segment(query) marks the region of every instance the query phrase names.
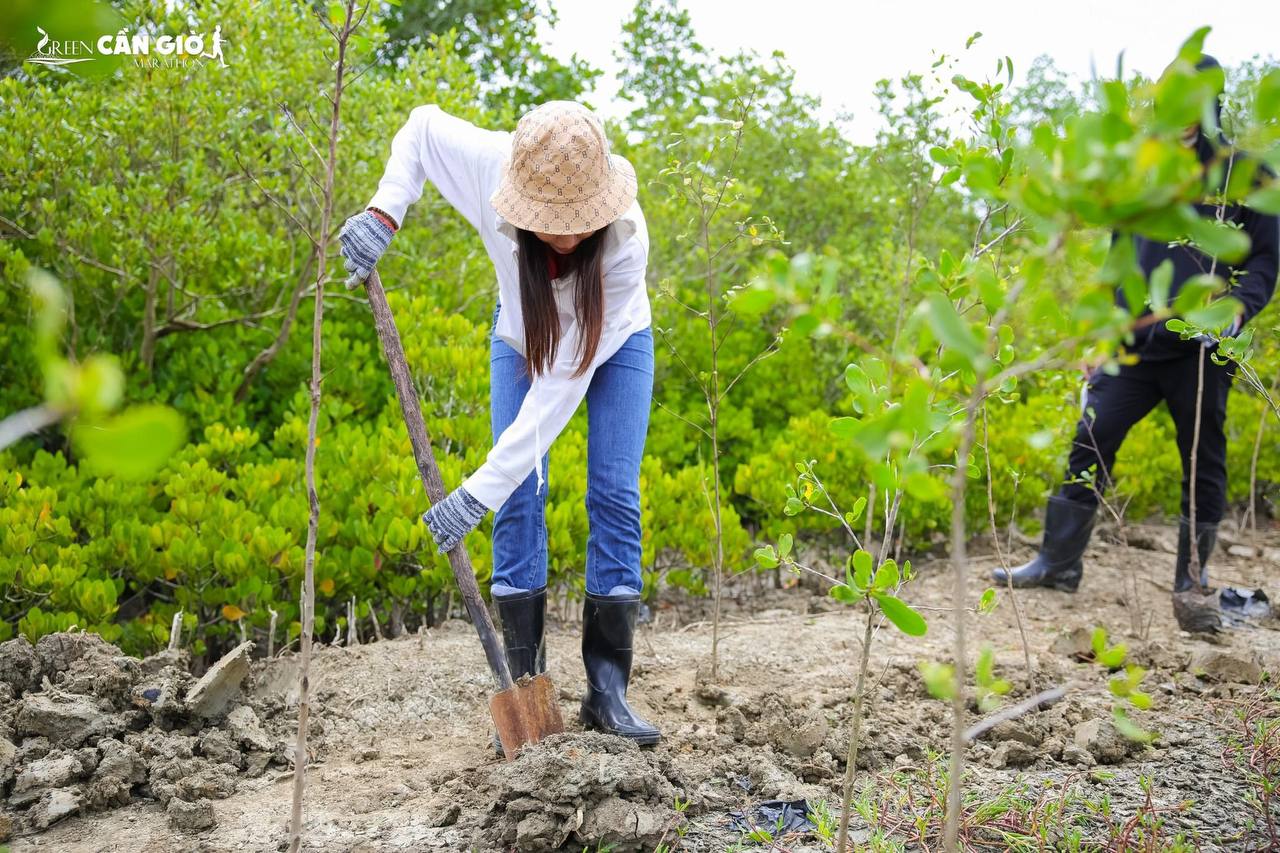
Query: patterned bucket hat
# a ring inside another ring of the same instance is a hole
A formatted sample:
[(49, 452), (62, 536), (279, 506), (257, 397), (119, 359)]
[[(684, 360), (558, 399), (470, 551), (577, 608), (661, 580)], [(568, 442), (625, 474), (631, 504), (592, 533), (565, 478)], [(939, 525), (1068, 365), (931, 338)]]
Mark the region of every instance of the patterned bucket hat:
[(580, 234), (601, 229), (618, 219), (636, 200), (637, 180), (634, 168), (624, 157), (609, 153), (609, 144), (600, 120), (586, 106), (570, 101), (550, 101), (530, 111), (521, 118), (512, 137), (512, 150), (497, 190), (491, 198), (491, 205), (506, 221), (521, 229), (555, 235)]

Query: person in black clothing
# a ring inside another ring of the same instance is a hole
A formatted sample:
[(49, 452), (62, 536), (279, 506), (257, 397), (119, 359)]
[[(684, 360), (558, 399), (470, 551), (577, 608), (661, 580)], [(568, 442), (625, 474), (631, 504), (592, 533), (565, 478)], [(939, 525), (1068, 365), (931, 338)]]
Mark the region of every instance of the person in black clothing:
[[(1113, 376), (1096, 369), (1088, 380), (1085, 410), (1077, 426), (1063, 485), (1047, 504), (1042, 548), (1031, 562), (1009, 570), (995, 569), (993, 579), (1019, 587), (1043, 586), (1074, 593), (1083, 574), (1082, 557), (1092, 532), (1100, 491), (1108, 487), (1114, 459), (1128, 431), (1160, 403), (1165, 401), (1174, 422), (1182, 464), (1182, 498), (1174, 586), (1174, 610), (1180, 625), (1186, 630), (1211, 630), (1217, 627), (1217, 612), (1208, 596), (1208, 560), (1216, 541), (1217, 526), (1225, 512), (1227, 489), (1225, 414), (1234, 365), (1217, 365), (1209, 356), (1218, 342), (1208, 336), (1186, 341), (1163, 322), (1138, 322), (1129, 351), (1138, 358), (1135, 364), (1122, 364)], [(1225, 335), (1234, 335), (1269, 303), (1276, 287), (1280, 220), (1237, 203), (1223, 206), (1222, 220), (1238, 224), (1252, 241), (1248, 257), (1234, 266), (1225, 264), (1184, 243), (1171, 244), (1133, 236), (1137, 260), (1146, 278), (1167, 259), (1173, 266), (1170, 301), (1186, 281), (1196, 275), (1214, 273), (1233, 284), (1230, 293), (1242, 304), (1241, 312)], [(1217, 127), (1207, 134), (1199, 125), (1189, 128), (1184, 142), (1194, 147), (1208, 177), (1210, 164), (1216, 161), (1224, 176), (1245, 160), (1241, 154), (1231, 152)], [(1203, 392), (1196, 458), (1194, 532), (1191, 525), (1191, 453), (1196, 427), (1197, 388), (1203, 360)], [(1204, 203), (1195, 205), (1201, 217), (1218, 217), (1219, 205)], [(1193, 580), (1191, 553), (1194, 541), (1200, 569), (1198, 581)], [(1217, 61), (1205, 55), (1196, 68), (1219, 68)], [(1124, 294), (1117, 289), (1117, 304), (1126, 305)], [(1091, 482), (1081, 476), (1092, 470)], [(1215, 99), (1220, 117), (1221, 98)]]

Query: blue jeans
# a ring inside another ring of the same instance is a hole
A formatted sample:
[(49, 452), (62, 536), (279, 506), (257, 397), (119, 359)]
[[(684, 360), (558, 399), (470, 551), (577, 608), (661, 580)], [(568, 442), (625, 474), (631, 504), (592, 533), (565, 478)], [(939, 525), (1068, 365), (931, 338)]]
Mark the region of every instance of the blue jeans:
[[(586, 396), (588, 424), (586, 509), (590, 528), (586, 546), (586, 590), (593, 595), (605, 595), (619, 585), (641, 590), (641, 523), (639, 477), (651, 406), (654, 371), (654, 348), (651, 327), (632, 334), (620, 349), (594, 372)], [(533, 471), (496, 513), (493, 526), (493, 583), (534, 590), (547, 584), (548, 555), (545, 516), (547, 487), (535, 496), (536, 475)], [(515, 419), (530, 385), (525, 358), (491, 330), (491, 421), (494, 442)], [(546, 482), (549, 452), (540, 461)], [(500, 304), (494, 311), (495, 324)]]

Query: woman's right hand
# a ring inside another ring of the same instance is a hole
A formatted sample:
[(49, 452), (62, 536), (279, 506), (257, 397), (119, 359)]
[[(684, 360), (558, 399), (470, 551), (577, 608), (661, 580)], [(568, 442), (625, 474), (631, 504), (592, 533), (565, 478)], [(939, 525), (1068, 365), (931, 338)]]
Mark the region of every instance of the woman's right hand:
[(346, 286), (352, 288), (365, 281), (390, 243), (394, 230), (380, 217), (368, 209), (347, 219), (339, 233), (340, 253), (344, 259), (347, 273)]

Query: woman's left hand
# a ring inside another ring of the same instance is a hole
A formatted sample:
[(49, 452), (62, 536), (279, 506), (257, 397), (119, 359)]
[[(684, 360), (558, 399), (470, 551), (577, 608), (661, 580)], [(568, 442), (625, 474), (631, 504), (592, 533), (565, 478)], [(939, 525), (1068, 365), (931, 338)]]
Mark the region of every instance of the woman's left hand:
[(447, 553), (457, 546), (466, 534), (476, 527), (489, 510), (463, 488), (459, 487), (422, 515), (438, 545), (438, 553)]

